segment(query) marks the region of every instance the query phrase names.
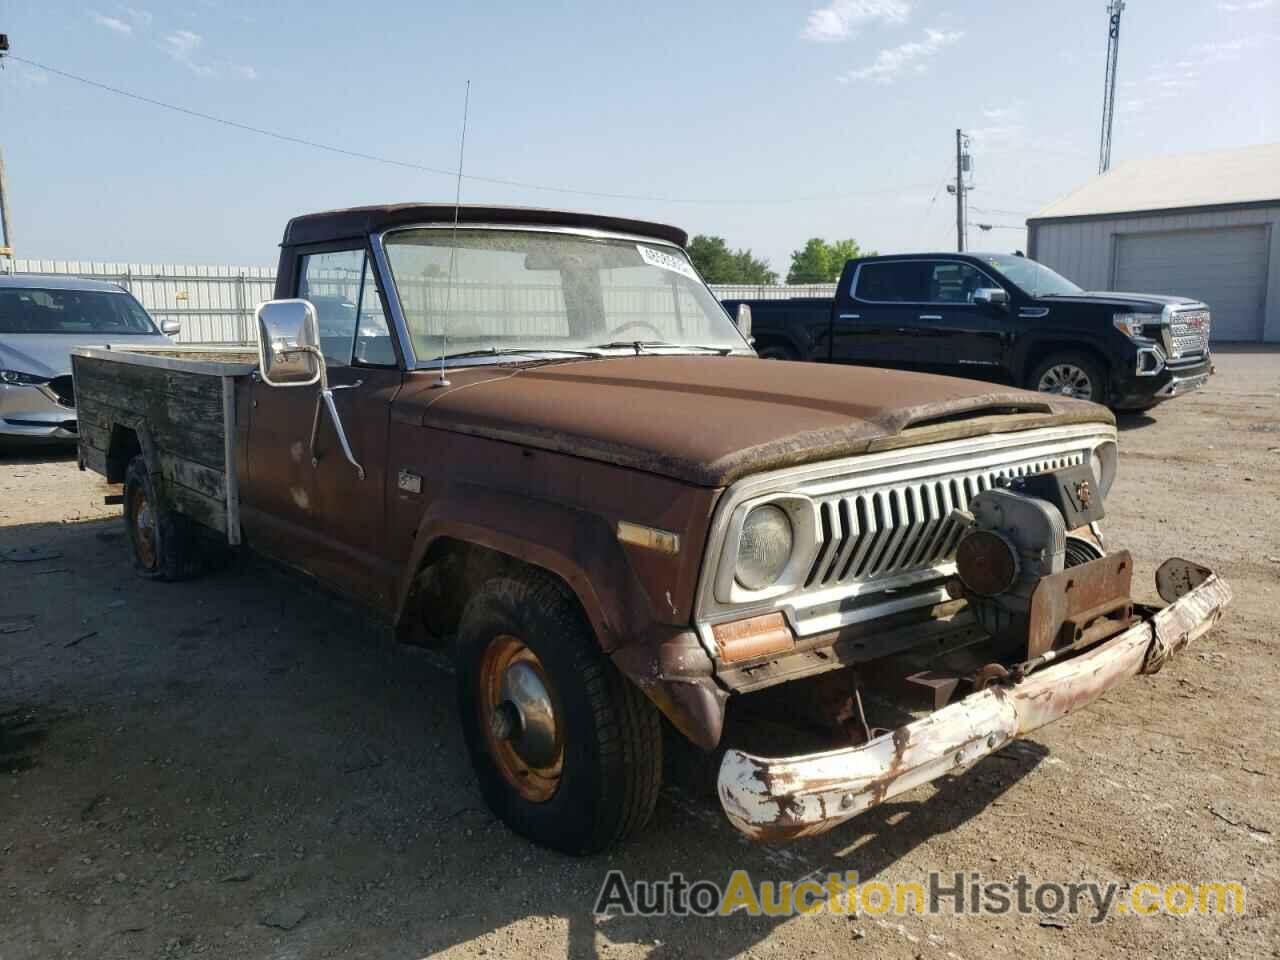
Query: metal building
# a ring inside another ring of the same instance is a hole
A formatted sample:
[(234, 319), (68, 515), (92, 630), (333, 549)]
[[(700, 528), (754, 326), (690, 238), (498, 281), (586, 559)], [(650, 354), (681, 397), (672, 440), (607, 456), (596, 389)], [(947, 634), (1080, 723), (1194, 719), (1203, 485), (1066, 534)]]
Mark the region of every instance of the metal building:
[(1204, 300), (1213, 312), (1213, 341), (1280, 341), (1280, 144), (1123, 162), (1028, 219), (1028, 254), (1088, 289), (1181, 295)]

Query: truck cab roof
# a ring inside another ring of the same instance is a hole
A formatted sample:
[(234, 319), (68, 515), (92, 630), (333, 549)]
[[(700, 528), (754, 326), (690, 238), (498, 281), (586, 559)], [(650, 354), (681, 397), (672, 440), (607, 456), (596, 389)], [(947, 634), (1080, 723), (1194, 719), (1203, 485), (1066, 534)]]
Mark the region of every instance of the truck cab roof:
[(684, 247), (687, 241), (687, 232), (674, 226), (646, 221), (587, 213), (521, 206), (456, 205), (448, 203), (400, 203), (345, 208), (294, 217), (286, 226), (282, 246), (332, 242), (362, 237), (388, 229), (423, 224), (453, 224), (456, 214), (459, 225), (494, 224), (596, 230), (635, 235), (662, 241)]

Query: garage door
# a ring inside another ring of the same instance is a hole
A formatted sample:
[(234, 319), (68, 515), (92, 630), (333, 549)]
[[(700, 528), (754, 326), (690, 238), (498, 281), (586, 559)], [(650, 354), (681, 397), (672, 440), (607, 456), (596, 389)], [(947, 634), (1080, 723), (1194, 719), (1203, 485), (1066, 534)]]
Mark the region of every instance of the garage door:
[(1257, 341), (1262, 339), (1267, 275), (1268, 240), (1266, 226), (1251, 226), (1188, 231), (1118, 235), (1114, 290), (1177, 295), (1199, 299), (1210, 305), (1213, 341)]

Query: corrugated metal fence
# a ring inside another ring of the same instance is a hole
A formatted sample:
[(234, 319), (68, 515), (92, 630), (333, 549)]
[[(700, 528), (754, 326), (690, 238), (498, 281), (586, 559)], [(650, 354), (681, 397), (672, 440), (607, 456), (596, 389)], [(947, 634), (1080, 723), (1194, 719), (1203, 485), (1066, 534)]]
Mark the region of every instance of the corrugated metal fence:
[[(113, 281), (131, 291), (155, 318), (180, 320), (183, 328), (176, 339), (184, 343), (242, 344), (254, 341), (253, 314), (257, 304), (274, 296), (275, 268), (267, 267), (211, 265), (138, 264), (86, 261), (15, 259), (15, 274), (53, 274)], [(720, 299), (782, 299), (792, 297), (833, 297), (835, 284), (815, 284), (798, 286), (713, 285), (712, 289)]]
[(250, 343), (253, 339), (253, 312), (257, 304), (274, 296), (275, 271), (274, 267), (203, 266), (24, 259), (14, 259), (14, 272), (18, 274), (54, 274), (90, 278), (115, 282), (129, 290), (157, 320), (176, 318), (183, 323), (177, 340), (188, 343)]

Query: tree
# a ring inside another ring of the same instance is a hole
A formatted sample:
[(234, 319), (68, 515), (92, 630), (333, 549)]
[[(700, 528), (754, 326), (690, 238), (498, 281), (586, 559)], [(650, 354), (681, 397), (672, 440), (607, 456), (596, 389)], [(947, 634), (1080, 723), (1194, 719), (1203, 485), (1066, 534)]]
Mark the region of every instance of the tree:
[(777, 284), (777, 274), (770, 269), (766, 260), (755, 258), (749, 249), (730, 250), (724, 238), (698, 234), (689, 242), (688, 251), (692, 261), (707, 282), (723, 284), (730, 283), (768, 285)]
[(862, 251), (854, 239), (841, 240), (830, 243), (821, 238), (810, 238), (804, 247), (793, 252), (790, 269), (787, 276), (787, 284), (831, 283), (837, 281), (846, 261), (862, 256), (874, 256), (874, 251)]

